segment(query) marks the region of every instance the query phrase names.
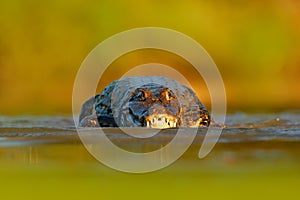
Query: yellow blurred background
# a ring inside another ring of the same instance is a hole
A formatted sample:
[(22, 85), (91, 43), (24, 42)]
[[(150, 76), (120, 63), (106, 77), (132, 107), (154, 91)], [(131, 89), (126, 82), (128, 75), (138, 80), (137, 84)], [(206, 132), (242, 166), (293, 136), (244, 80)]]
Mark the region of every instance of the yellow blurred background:
[[(245, 110), (250, 112), (267, 111), (277, 111), (300, 108), (300, 38), (300, 1), (294, 0), (247, 0), (243, 1), (233, 0), (212, 1), (198, 0), (174, 1), (142, 0), (138, 1), (128, 0), (110, 1), (106, 0), (98, 1), (89, 0), (83, 1), (63, 1), (13, 0), (0, 2), (0, 115), (36, 114), (70, 114), (72, 110), (72, 88), (77, 71), (85, 57), (96, 45), (110, 36), (125, 30), (138, 27), (155, 26), (174, 29), (190, 36), (200, 43), (214, 59), (224, 79), (227, 94), (229, 111)], [(118, 72), (112, 72), (103, 83), (107, 83), (123, 75)], [(170, 57), (161, 55), (162, 63), (166, 63)], [(122, 63), (131, 63), (130, 56)], [(192, 78), (191, 83), (197, 82), (197, 78)], [(138, 63), (144, 60), (142, 55)], [(204, 103), (209, 100), (204, 99)]]

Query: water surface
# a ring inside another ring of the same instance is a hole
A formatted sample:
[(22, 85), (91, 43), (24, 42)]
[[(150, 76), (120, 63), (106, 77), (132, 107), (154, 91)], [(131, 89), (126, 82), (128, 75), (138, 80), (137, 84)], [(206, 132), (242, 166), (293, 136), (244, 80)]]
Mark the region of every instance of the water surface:
[[(252, 114), (238, 113), (228, 115), (225, 128), (216, 146), (208, 156), (201, 160), (197, 157), (206, 129), (200, 129), (193, 143), (186, 153), (177, 161), (167, 168), (151, 173), (139, 175), (128, 174), (115, 171), (101, 164), (86, 151), (78, 136), (71, 117), (35, 116), (0, 117), (0, 176), (2, 181), (0, 185), (3, 190), (2, 195), (3, 199), (56, 199), (67, 198), (82, 199), (103, 197), (104, 198), (112, 197), (117, 198), (140, 196), (146, 199), (153, 199), (158, 197), (180, 199), (188, 197), (192, 198), (253, 199), (278, 199), (299, 197), (300, 173), (300, 112), (290, 112), (274, 114)], [(115, 128), (106, 128), (105, 132), (113, 142), (125, 149), (140, 152), (151, 151), (168, 143), (176, 133), (176, 129), (164, 130), (152, 138), (144, 139), (132, 138)]]

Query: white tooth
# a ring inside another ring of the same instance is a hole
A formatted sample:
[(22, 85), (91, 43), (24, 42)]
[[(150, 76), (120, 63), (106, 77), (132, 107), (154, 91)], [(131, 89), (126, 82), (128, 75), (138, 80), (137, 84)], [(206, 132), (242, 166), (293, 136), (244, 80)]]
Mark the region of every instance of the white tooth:
[(176, 121), (173, 125), (173, 127), (176, 127)]
[(147, 126), (149, 129), (150, 125), (150, 122), (148, 120), (147, 122)]

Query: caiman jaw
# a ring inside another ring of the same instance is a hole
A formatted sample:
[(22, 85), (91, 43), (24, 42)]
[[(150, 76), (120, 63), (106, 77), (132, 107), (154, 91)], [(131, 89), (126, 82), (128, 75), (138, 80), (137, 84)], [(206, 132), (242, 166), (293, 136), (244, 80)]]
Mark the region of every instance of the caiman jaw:
[(179, 126), (177, 118), (174, 117), (170, 115), (164, 114), (159, 114), (157, 115), (153, 115), (147, 116), (145, 120), (146, 122), (146, 127), (149, 128), (156, 128), (160, 129), (169, 128), (174, 128), (178, 126)]

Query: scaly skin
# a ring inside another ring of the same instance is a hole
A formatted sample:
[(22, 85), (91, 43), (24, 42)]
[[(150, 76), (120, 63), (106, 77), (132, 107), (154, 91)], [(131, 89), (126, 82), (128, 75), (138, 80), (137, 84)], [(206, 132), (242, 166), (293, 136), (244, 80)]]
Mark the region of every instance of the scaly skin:
[(126, 77), (111, 83), (99, 94), (89, 99), (83, 104), (79, 118), (80, 126), (85, 127), (113, 127), (137, 127), (160, 128), (187, 127), (209, 126), (210, 122), (210, 117), (208, 112), (192, 90), (176, 81), (165, 77), (153, 76), (138, 76), (136, 77)]

